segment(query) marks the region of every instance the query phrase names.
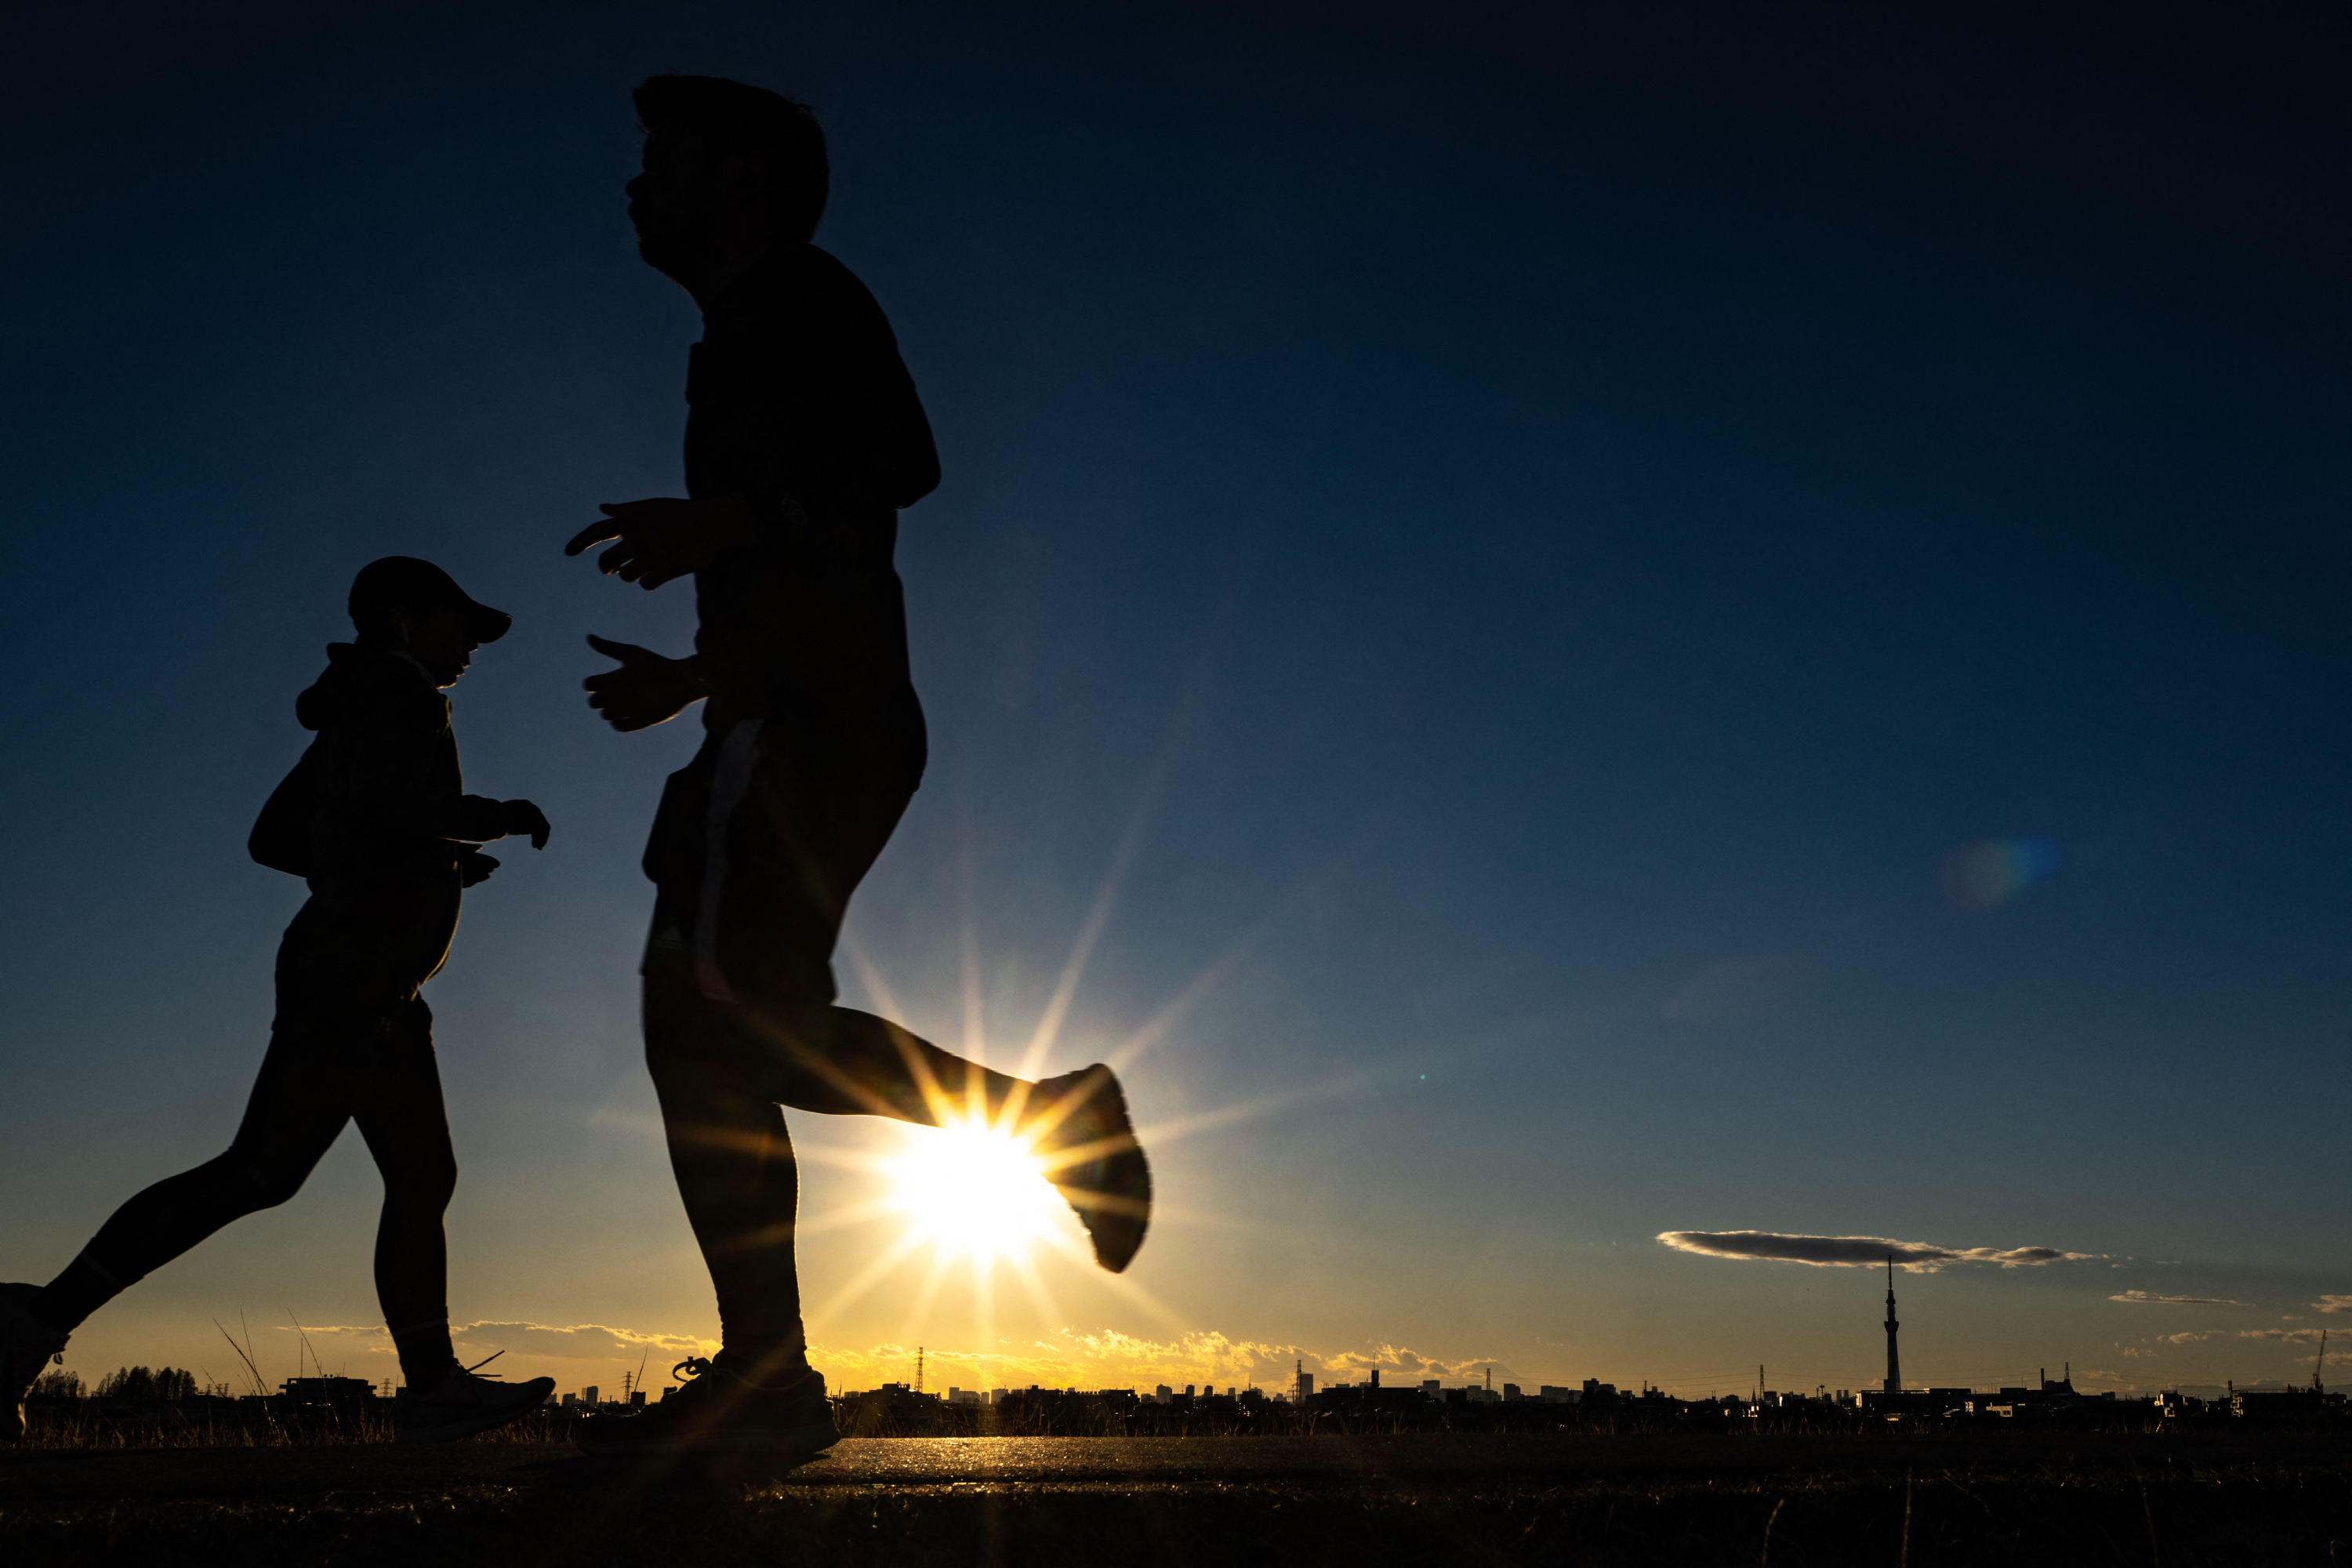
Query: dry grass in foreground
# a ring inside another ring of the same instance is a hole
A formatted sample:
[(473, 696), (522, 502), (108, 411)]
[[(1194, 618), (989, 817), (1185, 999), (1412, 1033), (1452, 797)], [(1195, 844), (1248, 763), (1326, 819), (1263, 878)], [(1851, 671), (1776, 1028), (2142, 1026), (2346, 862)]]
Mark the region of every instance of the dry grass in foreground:
[[(346, 1447), (393, 1444), (397, 1433), (388, 1414), (311, 1418), (193, 1415), (119, 1416), (89, 1413), (41, 1413), (34, 1414), (17, 1447), (37, 1451)], [(464, 1441), (536, 1445), (570, 1443), (571, 1422), (545, 1416), (534, 1416)]]

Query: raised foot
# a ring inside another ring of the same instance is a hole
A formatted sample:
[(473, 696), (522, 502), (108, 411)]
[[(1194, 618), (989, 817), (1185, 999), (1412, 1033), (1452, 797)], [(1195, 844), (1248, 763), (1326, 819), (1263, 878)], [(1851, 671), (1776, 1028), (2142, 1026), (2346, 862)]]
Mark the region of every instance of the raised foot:
[(1140, 1248), (1150, 1224), (1152, 1187), (1149, 1164), (1137, 1139), (1121, 1086), (1110, 1068), (1099, 1064), (1039, 1082), (1032, 1110), (1045, 1129), (1038, 1144), (1045, 1152), (1048, 1177), (1076, 1213), (1091, 1241), (1098, 1265), (1114, 1273), (1125, 1270)]

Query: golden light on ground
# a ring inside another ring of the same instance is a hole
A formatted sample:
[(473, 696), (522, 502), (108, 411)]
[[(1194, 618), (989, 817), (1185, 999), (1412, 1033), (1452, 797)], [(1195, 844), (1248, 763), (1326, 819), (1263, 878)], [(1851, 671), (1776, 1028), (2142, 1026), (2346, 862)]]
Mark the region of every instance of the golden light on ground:
[(908, 1220), (907, 1240), (914, 1246), (932, 1246), (943, 1257), (967, 1256), (979, 1264), (996, 1259), (1025, 1260), (1035, 1245), (1053, 1237), (1065, 1202), (1045, 1178), (1043, 1163), (1027, 1142), (976, 1121), (951, 1123), (940, 1129), (908, 1129), (904, 1149), (882, 1166), (892, 1189), (887, 1205)]

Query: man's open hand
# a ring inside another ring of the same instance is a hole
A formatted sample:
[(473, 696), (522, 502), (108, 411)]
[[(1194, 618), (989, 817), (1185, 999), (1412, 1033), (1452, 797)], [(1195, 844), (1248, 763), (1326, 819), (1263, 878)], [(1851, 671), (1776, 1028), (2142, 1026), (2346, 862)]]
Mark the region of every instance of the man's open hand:
[(458, 847), (457, 861), (461, 889), (469, 889), (484, 881), (498, 868), (499, 862), (473, 845), (463, 845)]
[(583, 529), (565, 545), (565, 554), (572, 557), (603, 542), (617, 541), (597, 559), (598, 569), (650, 590), (702, 569), (726, 549), (751, 540), (756, 533), (751, 504), (739, 496), (707, 500), (659, 498), (600, 506), (607, 519)]
[(617, 731), (627, 732), (663, 723), (708, 693), (701, 673), (693, 661), (669, 659), (643, 647), (591, 636), (586, 639), (595, 650), (620, 662), (620, 668), (590, 676), (583, 681), (591, 705)]

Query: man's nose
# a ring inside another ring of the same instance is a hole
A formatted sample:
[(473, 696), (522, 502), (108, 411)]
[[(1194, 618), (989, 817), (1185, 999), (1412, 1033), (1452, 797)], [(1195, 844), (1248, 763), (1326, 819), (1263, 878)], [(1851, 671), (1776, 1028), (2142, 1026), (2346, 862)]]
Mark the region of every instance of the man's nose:
[(640, 174), (633, 177), (625, 184), (624, 195), (634, 201), (641, 195), (644, 184), (644, 174)]

